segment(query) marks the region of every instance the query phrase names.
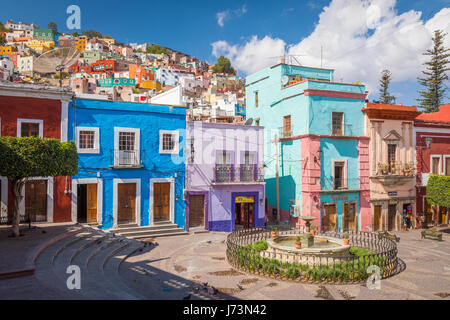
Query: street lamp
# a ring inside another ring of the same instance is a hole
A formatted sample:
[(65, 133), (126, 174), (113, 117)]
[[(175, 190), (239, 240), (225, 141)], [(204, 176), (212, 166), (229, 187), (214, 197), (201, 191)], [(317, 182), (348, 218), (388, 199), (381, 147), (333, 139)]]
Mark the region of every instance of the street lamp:
[(427, 137), (424, 139), (426, 144), (426, 148), (428, 149), (430, 148), (430, 144), (431, 144), (433, 140), (432, 137)]

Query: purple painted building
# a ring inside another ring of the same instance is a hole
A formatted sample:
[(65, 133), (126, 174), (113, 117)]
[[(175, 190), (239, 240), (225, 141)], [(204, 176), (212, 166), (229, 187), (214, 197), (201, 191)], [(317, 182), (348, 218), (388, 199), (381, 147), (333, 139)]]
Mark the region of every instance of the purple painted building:
[(186, 214), (186, 229), (193, 228), (202, 228), (212, 231), (218, 231), (233, 232), (236, 228), (251, 227), (262, 227), (265, 223), (265, 187), (263, 165), (264, 127), (229, 124), (197, 122), (187, 121), (186, 164), (186, 196), (187, 205)]

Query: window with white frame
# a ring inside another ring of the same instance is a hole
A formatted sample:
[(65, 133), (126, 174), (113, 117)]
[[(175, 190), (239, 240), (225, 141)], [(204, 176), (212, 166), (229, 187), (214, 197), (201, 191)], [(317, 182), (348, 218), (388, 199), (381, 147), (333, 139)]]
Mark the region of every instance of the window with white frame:
[(43, 138), (43, 120), (29, 119), (17, 119), (17, 137), (30, 137), (30, 136)]
[(77, 147), (78, 153), (99, 153), (99, 128), (93, 127), (77, 127), (76, 130), (77, 143)]
[(179, 150), (179, 132), (177, 131), (161, 130), (160, 132), (159, 151), (160, 153), (165, 154), (178, 154)]
[(431, 174), (437, 174), (437, 175), (441, 174), (441, 156), (431, 156), (431, 160), (430, 162), (431, 166), (430, 171)]
[(446, 176), (450, 176), (450, 155), (446, 155), (445, 157), (444, 155), (445, 170), (444, 172)]
[(114, 165), (140, 165), (140, 129), (130, 128), (123, 128), (115, 127), (114, 154)]

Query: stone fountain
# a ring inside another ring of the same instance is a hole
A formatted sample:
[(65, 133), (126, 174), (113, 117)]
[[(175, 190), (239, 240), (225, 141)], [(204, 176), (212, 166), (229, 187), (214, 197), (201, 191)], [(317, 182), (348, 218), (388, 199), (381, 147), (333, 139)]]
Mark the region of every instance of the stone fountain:
[(311, 221), (312, 221), (318, 218), (317, 217), (309, 216), (301, 216), (298, 218), (304, 221), (305, 221), (306, 230), (302, 238), (302, 248), (312, 248), (314, 245), (314, 236), (311, 234), (310, 229), (311, 225)]

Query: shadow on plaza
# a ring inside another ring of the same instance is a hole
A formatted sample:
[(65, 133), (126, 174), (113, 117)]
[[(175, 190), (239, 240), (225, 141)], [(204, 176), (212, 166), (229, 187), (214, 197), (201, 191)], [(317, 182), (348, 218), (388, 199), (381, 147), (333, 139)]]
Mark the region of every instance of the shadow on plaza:
[[(183, 272), (187, 271), (185, 267), (175, 266), (181, 269), (175, 271), (180, 273), (180, 275), (175, 274), (151, 265), (153, 263), (170, 259), (170, 255), (159, 259), (147, 259), (136, 262), (131, 262), (128, 260), (123, 261), (119, 269), (119, 273), (126, 285), (133, 291), (150, 300), (240, 300), (232, 295), (235, 292), (240, 292), (239, 288), (234, 289), (226, 288), (215, 288), (207, 283), (203, 283), (200, 279), (196, 281), (188, 279), (182, 276)], [(150, 244), (141, 251), (134, 254), (129, 258), (135, 258), (147, 254), (158, 245)], [(110, 259), (120, 259), (114, 256)], [(227, 290), (231, 290), (230, 294), (228, 294)]]

